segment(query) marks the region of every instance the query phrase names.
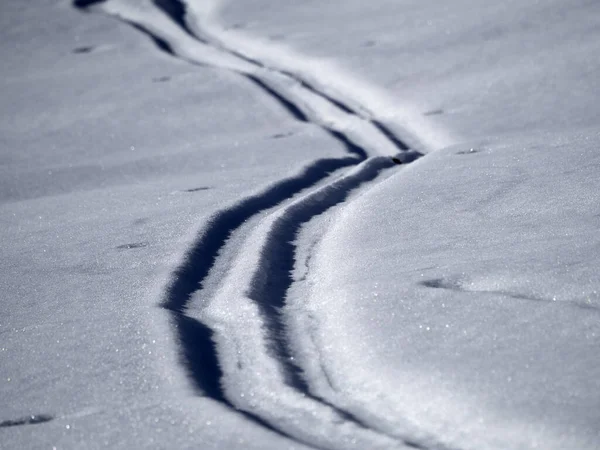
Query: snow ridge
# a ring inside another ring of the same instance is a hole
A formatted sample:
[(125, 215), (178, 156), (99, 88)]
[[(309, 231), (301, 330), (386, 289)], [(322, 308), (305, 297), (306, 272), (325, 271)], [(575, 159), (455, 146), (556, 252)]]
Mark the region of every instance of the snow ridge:
[[(230, 407), (234, 407), (225, 394), (221, 385), (223, 375), (213, 337), (214, 331), (202, 322), (187, 314), (193, 294), (201, 290), (223, 248), (233, 233), (252, 217), (272, 208), (298, 193), (313, 186), (326, 179), (337, 170), (357, 164), (360, 160), (356, 155), (347, 157), (323, 159), (315, 161), (296, 174), (283, 179), (236, 203), (215, 213), (206, 223), (173, 276), (164, 296), (162, 307), (170, 311), (181, 349), (181, 362), (198, 392)], [(276, 430), (256, 415), (245, 413), (247, 418), (271, 429)], [(195, 304), (196, 309), (205, 306)]]

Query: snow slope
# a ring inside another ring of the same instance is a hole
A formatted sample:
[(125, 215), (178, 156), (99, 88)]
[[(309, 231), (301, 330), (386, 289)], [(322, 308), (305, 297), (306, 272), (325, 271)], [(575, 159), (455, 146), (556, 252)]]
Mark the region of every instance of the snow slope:
[(458, 0), (443, 5), (432, 1), (321, 2), (126, 0), (20, 3), (10, 0), (1, 5), (4, 117), (1, 133), (2, 301), (0, 369), (0, 446), (8, 448), (420, 448), (424, 449), (599, 448), (598, 288), (598, 128), (597, 83), (600, 19), (595, 2), (489, 2)]
[[(317, 341), (334, 386), (341, 386), (341, 396), (353, 395), (361, 399), (363, 406), (391, 422), (407, 417), (466, 448), (597, 448), (599, 443), (600, 365), (597, 356), (599, 333), (600, 293), (597, 275), (600, 244), (598, 230), (598, 136), (584, 133), (568, 136), (544, 135), (548, 144), (540, 145), (538, 140), (507, 140), (472, 151), (459, 146), (436, 152), (417, 162), (400, 176), (391, 178), (347, 206), (327, 233), (319, 249), (308, 281), (311, 294), (306, 306), (319, 321)], [(551, 153), (553, 164), (541, 164)], [(355, 257), (346, 257), (350, 247)]]

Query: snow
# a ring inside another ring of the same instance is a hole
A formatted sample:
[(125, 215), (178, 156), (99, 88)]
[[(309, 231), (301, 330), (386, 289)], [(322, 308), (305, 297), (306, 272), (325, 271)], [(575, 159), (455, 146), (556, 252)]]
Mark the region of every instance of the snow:
[[(361, 398), (365, 408), (388, 419), (409, 417), (426, 429), (449, 438), (458, 445), (467, 440), (472, 448), (595, 448), (598, 442), (599, 364), (596, 354), (599, 336), (600, 295), (595, 269), (598, 265), (600, 243), (597, 231), (598, 199), (598, 135), (582, 134), (567, 137), (546, 135), (546, 145), (524, 139), (496, 143), (472, 152), (458, 145), (431, 154), (407, 168), (401, 177), (390, 177), (344, 208), (324, 238), (309, 276), (312, 294), (307, 307), (319, 321), (317, 338), (334, 385), (342, 386), (347, 395)], [(362, 243), (351, 258), (344, 257), (353, 242)], [(551, 154), (553, 164), (539, 164)], [(357, 324), (371, 324), (357, 334)]]
[(588, 1), (485, 1), (331, 0), (327, 2), (114, 0), (95, 2), (40, 0), (33, 5), (7, 0), (0, 6), (3, 118), (0, 124), (0, 290), (0, 448), (248, 448), (597, 449), (600, 441), (599, 282), (600, 249), (598, 59), (600, 49), (598, 4)]

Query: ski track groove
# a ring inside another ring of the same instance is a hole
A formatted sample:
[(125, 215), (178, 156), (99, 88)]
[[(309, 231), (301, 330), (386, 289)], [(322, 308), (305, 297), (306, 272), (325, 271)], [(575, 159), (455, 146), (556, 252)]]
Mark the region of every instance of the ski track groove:
[[(151, 25), (143, 23), (144, 19), (134, 20), (121, 13), (106, 11), (106, 14), (114, 16), (150, 37), (157, 47), (168, 55), (185, 61), (193, 65), (213, 67), (232, 71), (252, 82), (287, 110), (295, 118), (300, 121), (313, 123), (335, 138), (337, 134), (344, 134), (346, 140), (354, 141), (346, 131), (347, 125), (337, 118), (327, 117), (314, 106), (316, 100), (321, 100), (345, 115), (371, 127), (370, 134), (375, 135), (379, 134), (378, 138), (389, 143), (403, 162), (411, 162), (423, 155), (410, 150), (409, 146), (381, 121), (373, 118), (370, 113), (361, 110), (365, 108), (353, 108), (344, 100), (326, 93), (300, 75), (287, 70), (279, 70), (263, 63), (236, 50), (229, 48), (212, 36), (203, 37), (189, 27), (185, 19), (186, 4), (178, 0), (153, 0), (152, 4), (174, 24), (187, 37), (206, 47), (221, 53), (221, 55), (230, 57), (229, 62), (217, 61), (200, 61), (193, 55), (186, 54), (185, 48), (179, 52)], [(295, 94), (293, 88), (280, 85), (283, 80), (301, 87), (299, 94)], [(108, 2), (107, 0), (87, 0), (91, 6)], [(83, 10), (87, 10), (87, 6), (77, 6)], [(355, 143), (356, 146), (364, 147), (364, 144)], [(312, 110), (309, 114), (304, 110)], [(392, 156), (390, 149), (386, 151)], [(232, 65), (234, 60), (238, 65)], [(380, 153), (377, 148), (374, 153)]]
[[(414, 151), (383, 122), (375, 118), (365, 108), (349, 106), (353, 99), (338, 98), (291, 71), (274, 68), (233, 48), (228, 47), (213, 36), (204, 37), (189, 26), (186, 20), (187, 5), (179, 0), (152, 0), (152, 4), (163, 13), (187, 36), (213, 51), (231, 57), (235, 64), (199, 60), (179, 50), (177, 41), (160, 34), (160, 25), (128, 17), (124, 12), (104, 11), (148, 36), (162, 52), (191, 64), (232, 71), (244, 77), (279, 104), (296, 120), (317, 125), (345, 148), (348, 156), (316, 160), (298, 173), (283, 179), (211, 216), (174, 273), (161, 306), (170, 312), (181, 349), (180, 359), (194, 385), (200, 393), (235, 410), (250, 420), (292, 440), (314, 448), (338, 448), (334, 443), (326, 446), (285, 429), (255, 413), (245, 410), (229, 399), (223, 386), (224, 375), (215, 338), (216, 330), (186, 313), (193, 295), (200, 290), (231, 235), (249, 219), (261, 213), (277, 214), (260, 253), (260, 261), (246, 294), (259, 308), (266, 332), (270, 356), (276, 359), (286, 379), (286, 384), (305, 397), (331, 410), (340, 417), (360, 428), (392, 439), (401, 446), (420, 449), (447, 448), (438, 444), (427, 446), (409, 438), (394, 436), (373, 428), (351, 413), (312, 393), (301, 368), (294, 362), (281, 310), (284, 306), (287, 292), (294, 282), (291, 275), (294, 269), (297, 245), (294, 241), (303, 225), (313, 218), (346, 201), (351, 193), (397, 163), (411, 162), (423, 155)], [(324, 104), (339, 117), (350, 116), (371, 127), (368, 132), (358, 130), (359, 139), (341, 122), (327, 116), (327, 111), (319, 110), (318, 104)], [(359, 164), (359, 170), (315, 188), (336, 170)], [(374, 136), (395, 148), (396, 156), (369, 156), (372, 152), (387, 154), (369, 139)], [(83, 11), (103, 4), (107, 0), (74, 0), (72, 5)], [(301, 92), (297, 93), (284, 83), (292, 82)], [(304, 190), (309, 191), (298, 199), (292, 200)], [(276, 207), (291, 199), (291, 203), (278, 209)], [(246, 69), (241, 62), (251, 66), (252, 70)]]
[(201, 289), (219, 255), (219, 251), (223, 248), (233, 232), (251, 218), (278, 205), (298, 192), (308, 188), (327, 178), (331, 172), (354, 165), (360, 161), (355, 157), (347, 157), (316, 160), (296, 175), (279, 181), (229, 207), (217, 212), (209, 219), (173, 276), (172, 283), (168, 286), (162, 307), (170, 311), (181, 349), (181, 362), (198, 392), (239, 412), (254, 422), (291, 439), (310, 446), (307, 442), (300, 441), (297, 437), (287, 435), (266, 422), (258, 416), (238, 409), (226, 398), (221, 385), (223, 374), (220, 364), (212, 330), (200, 321), (184, 314), (193, 293)]
[[(232, 322), (230, 313), (242, 317), (238, 311), (229, 311), (227, 307), (230, 300), (237, 305), (250, 301), (257, 306), (260, 323), (256, 324), (251, 320), (243, 325), (245, 329), (254, 328), (257, 334), (250, 334), (255, 341), (262, 341), (255, 335), (264, 334), (264, 341), (251, 346), (259, 348), (258, 353), (276, 359), (284, 383), (294, 391), (297, 397), (314, 401), (323, 413), (323, 407), (339, 419), (352, 423), (355, 428), (362, 430), (359, 438), (372, 435), (384, 436), (388, 442), (384, 448), (394, 448), (399, 445), (415, 447), (409, 440), (401, 441), (394, 437), (368, 427), (362, 420), (350, 412), (339, 408), (327, 400), (313, 394), (301, 374), (302, 369), (293, 363), (293, 355), (289, 352), (288, 335), (280, 310), (285, 304), (286, 293), (292, 283), (291, 273), (295, 264), (295, 246), (292, 242), (295, 238), (302, 225), (336, 205), (346, 201), (351, 192), (356, 190), (362, 185), (375, 179), (381, 172), (395, 165), (389, 158), (380, 156), (367, 159), (350, 173), (305, 194), (268, 215), (250, 234), (245, 243), (247, 257), (234, 262), (233, 267), (222, 282), (223, 289), (216, 295), (210, 308), (218, 312), (201, 317), (200, 321), (211, 324), (220, 334), (218, 341), (229, 340), (228, 349), (220, 349), (230, 367), (238, 367), (225, 381), (225, 385), (236, 386), (244, 384), (235, 382), (245, 378), (245, 360), (255, 360), (257, 351), (253, 347), (253, 353), (246, 356), (246, 352), (239, 349), (248, 345), (244, 336), (235, 336), (237, 321), (233, 320), (234, 329), (221, 327), (220, 321)], [(270, 412), (260, 414), (268, 423), (289, 435), (302, 436), (305, 430), (297, 431), (288, 423), (280, 425)], [(238, 395), (230, 393), (234, 406), (241, 410), (251, 409), (252, 405)], [(324, 444), (316, 439), (309, 443), (325, 448), (339, 448), (335, 441)], [(303, 406), (288, 405), (289, 409), (304, 412)], [(382, 448), (379, 441), (370, 448)], [(323, 426), (336, 428), (332, 422)]]
[(289, 385), (316, 401), (320, 402), (333, 409), (341, 416), (356, 423), (363, 428), (368, 428), (364, 423), (350, 413), (342, 410), (324, 399), (312, 394), (306, 381), (302, 376), (302, 368), (295, 364), (287, 338), (286, 326), (280, 311), (285, 305), (286, 294), (293, 282), (292, 275), (295, 264), (296, 245), (294, 242), (301, 227), (315, 216), (322, 214), (334, 206), (346, 200), (351, 192), (361, 185), (374, 179), (385, 169), (392, 167), (394, 163), (387, 158), (380, 157), (367, 160), (364, 164), (365, 169), (354, 176), (345, 176), (309, 194), (285, 208), (283, 213), (277, 219), (269, 232), (269, 238), (262, 248), (260, 262), (251, 281), (251, 287), (247, 293), (248, 297), (257, 303), (266, 323), (266, 327), (272, 335), (271, 346), (287, 376)]
[(320, 396), (313, 394), (307, 382), (302, 376), (303, 369), (295, 361), (288, 338), (287, 327), (281, 311), (285, 306), (287, 293), (294, 282), (292, 275), (296, 262), (297, 246), (295, 242), (301, 227), (315, 217), (323, 214), (333, 207), (346, 201), (351, 193), (365, 184), (374, 180), (385, 170), (395, 166), (392, 161), (385, 157), (373, 157), (364, 161), (357, 172), (345, 176), (309, 193), (273, 214), (278, 216), (272, 224), (267, 234), (268, 238), (261, 249), (260, 259), (246, 295), (258, 305), (270, 335), (270, 348), (280, 362), (286, 376), (288, 385), (296, 389), (305, 396), (330, 408), (341, 417), (356, 424), (359, 428), (371, 430), (395, 440), (410, 448), (427, 449), (424, 445), (408, 438), (390, 434), (380, 429), (376, 430), (354, 414), (337, 406)]
[(202, 288), (202, 284), (214, 264), (219, 252), (233, 231), (240, 227), (245, 221), (262, 212), (274, 207), (299, 192), (314, 185), (329, 176), (331, 172), (354, 165), (361, 160), (354, 157), (349, 157), (320, 159), (310, 164), (297, 174), (274, 183), (258, 193), (251, 195), (231, 206), (219, 211), (211, 216), (193, 245), (188, 251), (183, 264), (175, 272), (172, 283), (167, 290), (166, 299), (163, 303), (163, 307), (174, 312), (184, 313), (186, 304), (193, 293)]
[[(295, 73), (287, 70), (279, 70), (267, 65), (255, 58), (249, 56), (240, 51), (229, 48), (222, 43), (214, 39), (211, 41), (200, 36), (189, 28), (185, 19), (186, 5), (179, 0), (155, 0), (156, 4), (160, 3), (163, 4), (162, 10), (184, 29), (190, 36), (206, 44), (212, 44), (225, 52), (241, 59), (259, 68), (279, 73), (298, 83), (303, 88), (324, 99), (345, 113), (354, 116), (371, 123), (400, 151), (406, 152), (410, 150), (409, 146), (393, 133), (382, 121), (372, 118), (369, 114), (349, 106), (345, 101), (325, 92)], [(171, 13), (172, 10), (183, 11), (181, 16), (176, 16)], [(170, 7), (165, 5), (170, 3)]]
[(252, 279), (248, 297), (256, 302), (266, 320), (268, 329), (273, 330), (276, 337), (272, 343), (274, 350), (284, 367), (287, 366), (291, 385), (309, 395), (308, 387), (300, 375), (302, 369), (291, 362), (291, 356), (285, 342), (286, 334), (280, 311), (285, 305), (286, 293), (293, 282), (292, 273), (296, 262), (294, 256), (296, 252), (295, 240), (302, 225), (314, 217), (324, 213), (334, 206), (346, 200), (351, 192), (362, 184), (373, 180), (382, 170), (395, 166), (389, 158), (376, 157), (368, 159), (364, 164), (364, 170), (354, 176), (346, 176), (334, 181), (322, 188), (315, 190), (283, 209), (283, 213), (277, 212), (278, 217), (268, 233), (271, 238), (267, 240), (261, 251), (260, 263)]

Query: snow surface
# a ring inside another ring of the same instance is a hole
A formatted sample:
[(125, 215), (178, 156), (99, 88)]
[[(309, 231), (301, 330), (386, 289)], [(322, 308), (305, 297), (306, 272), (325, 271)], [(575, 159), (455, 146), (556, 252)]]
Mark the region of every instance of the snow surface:
[(0, 448), (255, 448), (600, 449), (600, 254), (599, 99), (600, 5), (593, 1), (522, 1), (344, 0), (280, 2), (269, 0), (130, 0), (84, 1), (40, 0), (34, 4), (5, 0), (0, 6), (3, 119), (0, 123), (0, 288)]

